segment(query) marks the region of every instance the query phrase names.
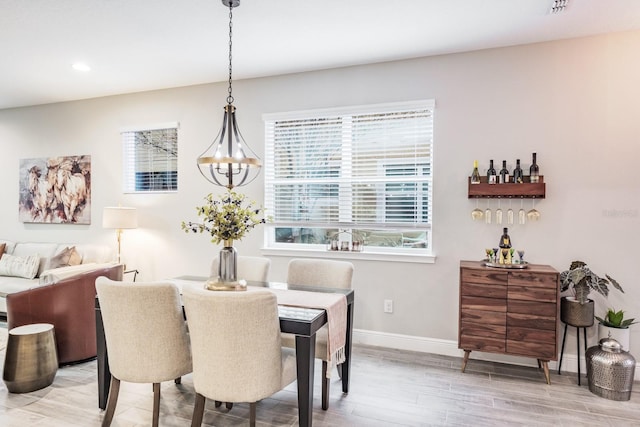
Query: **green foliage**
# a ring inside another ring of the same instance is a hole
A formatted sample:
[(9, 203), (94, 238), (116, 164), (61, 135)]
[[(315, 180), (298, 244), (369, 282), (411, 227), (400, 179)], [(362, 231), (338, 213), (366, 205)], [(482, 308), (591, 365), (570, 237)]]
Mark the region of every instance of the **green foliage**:
[(581, 303), (586, 302), (589, 293), (593, 290), (606, 297), (608, 296), (609, 290), (608, 284), (624, 293), (620, 284), (614, 279), (606, 274), (604, 278), (599, 276), (589, 269), (585, 263), (581, 261), (573, 261), (570, 266), (569, 270), (563, 271), (560, 275), (561, 289), (562, 293), (571, 287), (577, 298)]
[(214, 198), (213, 194), (209, 194), (205, 198), (206, 203), (202, 206), (196, 208), (198, 216), (202, 218), (202, 223), (184, 222), (181, 223), (181, 228), (187, 232), (201, 233), (206, 232), (212, 236), (211, 242), (217, 244), (224, 241), (237, 240), (241, 240), (249, 230), (253, 229), (257, 225), (265, 223), (269, 219), (259, 217), (263, 210), (260, 206), (258, 209), (253, 201), (246, 203), (246, 196), (230, 190), (228, 192), (220, 195), (218, 199)]
[(637, 323), (634, 318), (628, 319), (624, 319), (624, 310), (615, 311), (613, 308), (609, 308), (604, 318), (602, 318), (595, 316), (598, 321), (604, 325), (609, 327), (618, 328), (627, 328), (631, 325)]

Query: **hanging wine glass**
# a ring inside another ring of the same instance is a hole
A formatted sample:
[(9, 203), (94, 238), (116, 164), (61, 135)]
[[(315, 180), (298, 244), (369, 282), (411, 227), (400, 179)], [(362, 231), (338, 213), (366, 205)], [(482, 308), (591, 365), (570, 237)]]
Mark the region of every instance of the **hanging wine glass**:
[(520, 225), (524, 225), (526, 221), (526, 213), (523, 207), (523, 203), (524, 199), (522, 197), (521, 200), (521, 206), (519, 211), (518, 212), (518, 222)]
[(498, 208), (495, 213), (496, 220), (496, 224), (502, 224), (503, 213), (501, 207), (501, 202), (499, 197), (498, 199)]
[(512, 225), (514, 224), (514, 212), (511, 206), (512, 202), (511, 197), (509, 200), (509, 207), (507, 211), (507, 224)]
[(485, 220), (486, 224), (491, 224), (492, 220), (492, 212), (490, 208), (490, 202), (488, 198), (487, 201), (487, 208), (486, 208), (484, 216), (485, 216)]
[(476, 205), (475, 209), (472, 210), (471, 215), (472, 219), (475, 221), (483, 218), (484, 214), (484, 213), (478, 206), (478, 200), (476, 197)]
[(532, 209), (527, 212), (527, 216), (528, 220), (532, 221), (536, 221), (540, 218), (540, 214), (535, 208), (535, 198), (533, 198), (532, 201)]

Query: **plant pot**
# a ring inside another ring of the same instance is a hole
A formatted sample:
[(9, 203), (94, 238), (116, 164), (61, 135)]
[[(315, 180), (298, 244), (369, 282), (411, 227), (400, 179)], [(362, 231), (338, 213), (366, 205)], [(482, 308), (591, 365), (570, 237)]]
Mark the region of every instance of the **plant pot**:
[(575, 327), (588, 327), (594, 325), (594, 307), (595, 305), (593, 300), (589, 299), (586, 303), (582, 304), (573, 297), (561, 297), (561, 309), (560, 314), (562, 322)]
[(630, 328), (616, 328), (607, 326), (599, 322), (598, 327), (598, 340), (604, 339), (609, 337), (616, 340), (621, 346), (623, 351), (629, 351), (630, 337)]

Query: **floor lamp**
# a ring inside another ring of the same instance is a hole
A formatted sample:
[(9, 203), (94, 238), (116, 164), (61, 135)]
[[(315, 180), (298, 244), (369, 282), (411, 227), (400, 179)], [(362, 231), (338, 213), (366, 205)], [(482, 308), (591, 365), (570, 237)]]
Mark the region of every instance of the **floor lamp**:
[(121, 235), (123, 229), (133, 229), (138, 227), (137, 211), (136, 208), (126, 207), (105, 207), (103, 211), (103, 228), (107, 228), (116, 229), (117, 237), (117, 243), (118, 247), (117, 252), (117, 262), (121, 264)]

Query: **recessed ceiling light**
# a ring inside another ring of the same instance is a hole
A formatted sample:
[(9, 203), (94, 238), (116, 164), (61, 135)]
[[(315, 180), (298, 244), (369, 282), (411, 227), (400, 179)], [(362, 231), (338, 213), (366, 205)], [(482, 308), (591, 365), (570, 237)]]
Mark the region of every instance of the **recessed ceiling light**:
[(86, 72), (90, 71), (91, 69), (88, 65), (84, 63), (78, 62), (79, 63), (74, 63), (72, 66), (73, 69), (77, 71)]

